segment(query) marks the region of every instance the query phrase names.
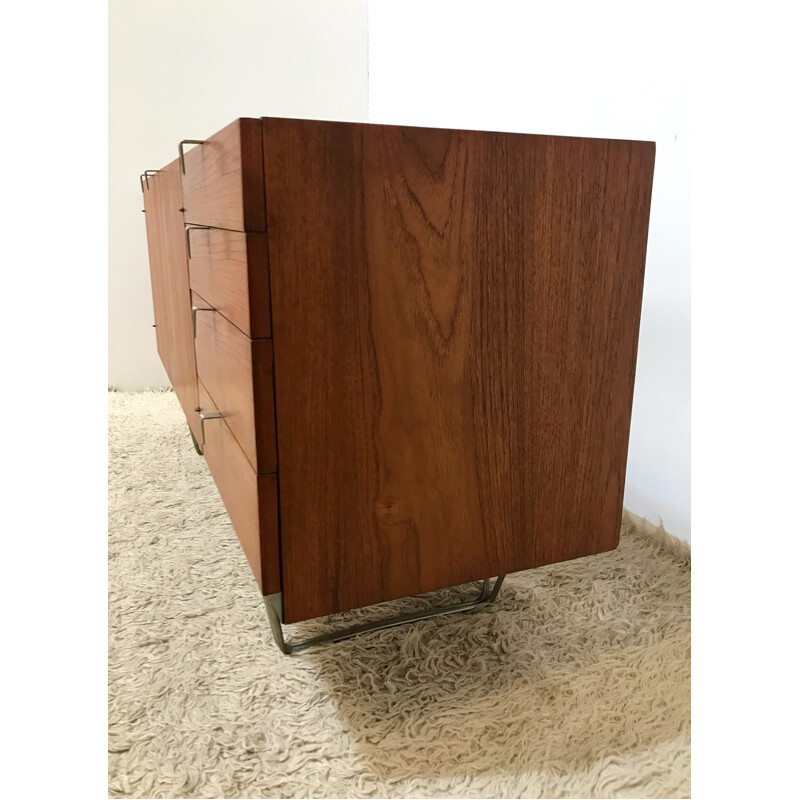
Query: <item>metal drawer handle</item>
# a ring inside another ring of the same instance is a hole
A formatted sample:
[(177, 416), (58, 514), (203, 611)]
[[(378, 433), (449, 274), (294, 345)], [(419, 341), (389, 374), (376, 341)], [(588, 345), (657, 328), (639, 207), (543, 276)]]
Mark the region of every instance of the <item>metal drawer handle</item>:
[(204, 424), (207, 419), (218, 419), (222, 418), (222, 413), (218, 412), (210, 412), (208, 413), (199, 413), (201, 436), (201, 452), (204, 452), (205, 442), (205, 433)]
[(183, 147), (186, 144), (197, 144), (201, 145), (207, 142), (204, 140), (182, 140), (179, 144), (179, 152), (180, 162), (182, 174), (186, 173), (185, 167), (185, 163)]
[(140, 185), (143, 193), (146, 185), (149, 191), (149, 176), (156, 174), (161, 170), (145, 170), (140, 176)]
[(214, 311), (215, 309), (208, 307), (200, 307), (192, 306), (191, 310), (192, 324), (193, 334), (193, 338), (196, 338), (197, 334), (197, 329), (196, 316), (198, 311)]
[(191, 260), (191, 253), (190, 238), (189, 234), (191, 230), (209, 230), (210, 226), (193, 225), (185, 228), (185, 248), (187, 260)]

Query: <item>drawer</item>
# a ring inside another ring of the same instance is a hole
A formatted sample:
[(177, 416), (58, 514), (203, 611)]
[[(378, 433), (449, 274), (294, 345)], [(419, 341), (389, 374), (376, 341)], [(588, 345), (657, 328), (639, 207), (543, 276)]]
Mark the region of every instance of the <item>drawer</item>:
[(190, 287), (207, 301), (246, 335), (252, 338), (271, 338), (268, 262), (267, 233), (247, 233), (214, 228), (190, 228), (186, 229)]
[[(195, 348), (198, 377), (221, 413), (252, 467), (260, 474), (275, 472), (277, 468), (273, 382), (273, 352), (271, 339), (250, 339), (215, 310), (198, 310), (196, 316)], [(199, 309), (206, 309), (212, 306), (201, 297), (193, 292), (193, 305)]]
[[(277, 475), (256, 475), (223, 418), (205, 420), (202, 426), (202, 446), (208, 466), (254, 575), (263, 594), (270, 594), (281, 591), (279, 555), (277, 488)], [(208, 414), (218, 411), (202, 383), (198, 384), (201, 413)]]
[(244, 231), (266, 232), (265, 194), (263, 175), (263, 152), (260, 120), (243, 118), (235, 121), (200, 144), (192, 145), (184, 144), (183, 173), (182, 179), (183, 191), (184, 217), (187, 223)]

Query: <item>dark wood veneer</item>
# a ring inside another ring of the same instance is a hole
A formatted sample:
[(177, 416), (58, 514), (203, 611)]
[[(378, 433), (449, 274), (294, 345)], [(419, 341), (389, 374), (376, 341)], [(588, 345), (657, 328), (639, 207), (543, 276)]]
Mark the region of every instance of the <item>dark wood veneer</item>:
[(189, 234), (191, 238), (189, 269), (192, 288), (246, 335), (253, 338), (269, 338), (271, 334), (267, 242), (266, 233), (248, 233), (212, 228), (194, 228)]
[(265, 228), (265, 206), (262, 162), (261, 125), (259, 120), (240, 118), (207, 139), (204, 144), (196, 145), (186, 150), (184, 159), (183, 192), (186, 223), (190, 223), (234, 230), (263, 232)]
[(654, 154), (652, 143), (272, 119), (263, 120), (275, 359), (285, 615), (291, 621), (610, 549), (618, 543)]
[[(273, 474), (256, 475), (223, 417), (222, 419), (208, 419), (204, 426), (205, 432), (204, 455), (255, 578), (263, 594), (270, 594), (280, 591), (280, 564), (278, 531), (277, 476)], [(199, 387), (200, 406), (205, 413), (219, 411), (201, 381)]]
[[(219, 410), (223, 414), (228, 425), (251, 465), (259, 473), (273, 473), (277, 468), (272, 361), (272, 341), (266, 339), (254, 340), (247, 337), (229, 321), (216, 311), (198, 311), (197, 316), (195, 345), (197, 361), (197, 374)], [(195, 307), (208, 307), (204, 299), (193, 293)]]

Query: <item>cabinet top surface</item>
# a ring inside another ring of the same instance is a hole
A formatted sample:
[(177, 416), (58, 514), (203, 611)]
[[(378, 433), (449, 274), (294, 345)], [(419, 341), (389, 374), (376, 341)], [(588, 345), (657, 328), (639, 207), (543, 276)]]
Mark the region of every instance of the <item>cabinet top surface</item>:
[[(615, 137), (591, 137), (556, 134), (535, 133), (524, 131), (500, 131), (492, 129), (462, 128), (419, 125), (379, 123), (356, 121), (294, 117), (283, 117), (263, 116), (259, 119), (276, 121), (336, 124), (369, 128), (402, 129), (434, 130), (449, 131), (456, 133), (471, 133), (545, 138), (552, 139), (577, 140), (597, 140), (601, 141), (633, 143), (655, 147), (655, 142), (650, 140), (630, 139)], [(229, 126), (242, 119), (247, 119), (256, 121), (260, 118), (243, 117), (232, 121)]]

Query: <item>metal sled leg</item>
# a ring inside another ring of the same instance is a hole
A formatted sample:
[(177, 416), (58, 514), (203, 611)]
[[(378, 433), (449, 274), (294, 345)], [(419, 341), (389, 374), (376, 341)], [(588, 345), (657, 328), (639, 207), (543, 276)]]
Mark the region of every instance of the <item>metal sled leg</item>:
[(198, 455), (203, 455), (203, 451), (200, 446), (195, 437), (193, 432), (190, 427), (189, 429), (193, 445), (195, 450)]
[(396, 616), (319, 635), (308, 639), (288, 642), (284, 639), (280, 618), (282, 614), (281, 605), (281, 592), (263, 597), (275, 641), (279, 648), (284, 654), (291, 655), (315, 646), (347, 639), (361, 634), (385, 629), (407, 623), (453, 613), (470, 611), (480, 606), (494, 601), (506, 576), (502, 575), (495, 579), (494, 584), (490, 589), (491, 579), (484, 579), (479, 594), (473, 600)]

